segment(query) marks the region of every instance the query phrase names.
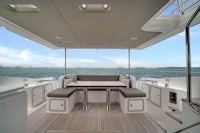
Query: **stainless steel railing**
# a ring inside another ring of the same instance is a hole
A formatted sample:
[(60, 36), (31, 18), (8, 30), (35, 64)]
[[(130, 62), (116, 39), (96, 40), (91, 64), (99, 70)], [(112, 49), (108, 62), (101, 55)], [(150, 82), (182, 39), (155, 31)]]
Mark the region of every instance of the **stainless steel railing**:
[(186, 32), (185, 30), (186, 38), (186, 53), (187, 57), (186, 55), (187, 63), (187, 90), (188, 104), (192, 111), (199, 115), (200, 115), (200, 110), (197, 109), (197, 107), (196, 109), (192, 103), (192, 97), (191, 82), (191, 56), (190, 41), (190, 27), (192, 22), (198, 14), (200, 11), (200, 5), (191, 17), (186, 25)]
[(183, 14), (182, 15), (189, 9), (200, 2), (200, 0), (174, 0), (174, 2), (170, 5), (169, 6), (164, 13), (166, 15), (179, 15)]
[(140, 79), (138, 80), (139, 82), (137, 87), (139, 88), (143, 86), (140, 86), (140, 82), (145, 83), (149, 82), (148, 83), (150, 82), (152, 84), (153, 84), (157, 85), (157, 81), (152, 79), (153, 80), (149, 79)]
[(178, 3), (177, 7), (179, 11), (179, 13), (184, 14), (184, 12), (190, 8), (195, 5), (199, 2), (200, 2), (200, 0), (191, 0), (193, 1), (189, 0), (177, 0), (177, 5)]

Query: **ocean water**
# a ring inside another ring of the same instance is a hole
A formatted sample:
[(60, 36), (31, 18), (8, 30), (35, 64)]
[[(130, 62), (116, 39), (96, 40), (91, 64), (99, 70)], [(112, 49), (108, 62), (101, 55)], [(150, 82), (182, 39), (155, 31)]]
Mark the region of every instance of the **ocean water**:
[[(2, 68), (4, 67), (0, 68), (0, 76), (4, 76), (21, 77), (39, 78), (46, 77), (53, 77), (57, 79), (62, 75), (64, 74), (64, 68)], [(186, 68), (181, 68), (183, 67), (179, 68), (131, 68), (131, 75), (135, 76), (138, 79), (142, 77), (162, 78), (167, 77), (185, 77), (186, 75)], [(128, 69), (124, 68), (68, 68), (67, 71), (68, 74), (128, 74)], [(192, 75), (195, 76), (200, 76), (200, 68), (193, 68), (192, 71)]]

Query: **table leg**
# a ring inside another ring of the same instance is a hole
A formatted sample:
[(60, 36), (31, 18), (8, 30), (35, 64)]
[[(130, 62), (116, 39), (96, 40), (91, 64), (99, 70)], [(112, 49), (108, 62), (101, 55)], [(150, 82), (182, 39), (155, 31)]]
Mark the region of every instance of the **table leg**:
[(112, 89), (108, 88), (107, 87), (106, 96), (106, 110), (109, 111), (111, 110), (111, 93), (110, 95), (111, 91), (110, 90)]
[(86, 87), (84, 88), (83, 89), (83, 111), (87, 111), (88, 109), (88, 88)]

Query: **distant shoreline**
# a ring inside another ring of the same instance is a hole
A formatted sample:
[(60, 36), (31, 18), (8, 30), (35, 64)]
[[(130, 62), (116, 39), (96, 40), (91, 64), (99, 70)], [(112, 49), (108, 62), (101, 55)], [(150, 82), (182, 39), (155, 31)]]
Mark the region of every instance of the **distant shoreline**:
[[(105, 67), (66, 67), (69, 69), (129, 69), (125, 67), (111, 67), (113, 68)], [(49, 68), (54, 69), (52, 68), (59, 69), (64, 69), (64, 67), (31, 67), (17, 66), (7, 66), (3, 67), (5, 66), (0, 66), (0, 68), (24, 68), (22, 69), (30, 68), (34, 69), (35, 68)], [(135, 69), (133, 68), (140, 69), (161, 69), (165, 68), (168, 69), (173, 68), (171, 69), (176, 68), (187, 68), (185, 67), (131, 67), (131, 69)], [(200, 67), (191, 67), (194, 68), (200, 68)]]

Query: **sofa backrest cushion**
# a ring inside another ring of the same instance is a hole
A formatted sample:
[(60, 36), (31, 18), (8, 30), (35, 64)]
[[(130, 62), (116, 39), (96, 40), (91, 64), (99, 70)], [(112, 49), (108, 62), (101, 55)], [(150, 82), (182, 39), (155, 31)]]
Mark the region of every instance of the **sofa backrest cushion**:
[(72, 79), (72, 82), (76, 82), (77, 80), (77, 75), (68, 75), (64, 78), (67, 79)]
[(119, 81), (119, 75), (77, 75), (77, 80), (80, 81)]
[(130, 78), (131, 88), (138, 88), (136, 86), (136, 82), (137, 82), (135, 77), (131, 76)]
[(127, 88), (131, 87), (130, 86), (130, 79), (128, 75), (120, 75), (119, 77), (119, 81), (120, 81), (126, 84)]
[(64, 84), (65, 75), (63, 75), (59, 77), (58, 80), (58, 86), (56, 87), (60, 88), (63, 88)]
[(71, 83), (72, 82), (72, 78), (67, 78), (69, 79), (64, 79), (64, 83), (63, 88), (67, 88), (67, 84)]

